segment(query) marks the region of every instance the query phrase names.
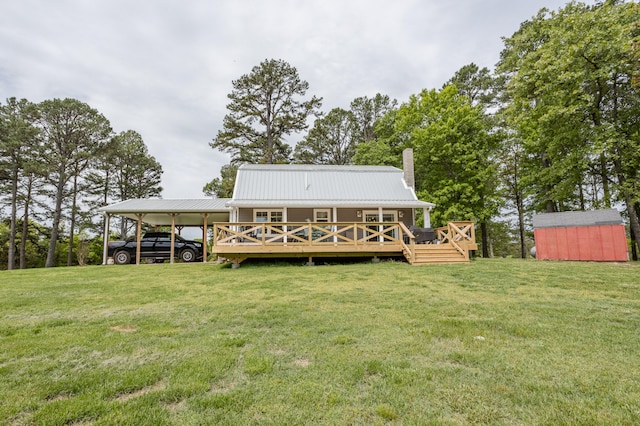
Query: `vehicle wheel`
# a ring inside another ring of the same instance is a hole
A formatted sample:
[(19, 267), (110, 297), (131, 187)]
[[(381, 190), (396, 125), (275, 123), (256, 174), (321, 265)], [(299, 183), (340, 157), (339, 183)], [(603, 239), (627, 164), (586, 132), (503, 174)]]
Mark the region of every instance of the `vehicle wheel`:
[(182, 251), (180, 255), (180, 259), (184, 262), (191, 262), (195, 260), (195, 252), (190, 249), (186, 249)]
[(150, 264), (156, 263), (156, 259), (152, 258), (147, 258), (143, 261), (145, 261), (145, 263)]
[(128, 264), (131, 262), (131, 258), (130, 254), (126, 251), (118, 251), (114, 256), (114, 262), (117, 264), (121, 265)]

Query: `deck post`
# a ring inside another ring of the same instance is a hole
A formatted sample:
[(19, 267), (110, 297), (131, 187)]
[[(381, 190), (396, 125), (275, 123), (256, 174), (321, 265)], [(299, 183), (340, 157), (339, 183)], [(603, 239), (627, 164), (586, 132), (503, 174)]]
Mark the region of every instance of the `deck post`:
[(103, 246), (103, 265), (107, 265), (108, 253), (108, 244), (110, 224), (110, 216), (109, 214), (105, 212), (104, 215), (104, 223)]
[(140, 265), (141, 245), (141, 230), (142, 220), (143, 214), (138, 214), (137, 217), (136, 241), (137, 242), (136, 247), (136, 265)]
[[(284, 234), (283, 239), (284, 244), (286, 245), (288, 241), (287, 234), (288, 228), (285, 224), (283, 227)], [(288, 210), (287, 207), (284, 207), (283, 210), (283, 222), (286, 224), (288, 221), (288, 213), (287, 215)]]
[[(337, 208), (335, 207), (333, 207), (333, 222), (336, 223), (338, 222), (337, 213)], [(334, 245), (336, 245), (338, 241), (337, 239), (337, 235), (334, 235), (333, 238)], [(335, 232), (337, 231), (337, 226), (335, 225), (333, 226), (332, 227), (332, 231)]]
[(203, 216), (203, 263), (207, 263), (208, 253), (208, 243), (207, 239), (208, 227), (208, 213), (204, 213)]
[(170, 264), (174, 264), (175, 248), (175, 213), (171, 213), (171, 228), (170, 245), (171, 243), (170, 252)]

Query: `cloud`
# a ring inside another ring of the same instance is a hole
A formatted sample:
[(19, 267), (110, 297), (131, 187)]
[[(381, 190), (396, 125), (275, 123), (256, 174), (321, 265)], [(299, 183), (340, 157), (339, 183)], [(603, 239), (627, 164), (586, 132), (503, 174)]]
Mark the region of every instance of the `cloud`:
[(122, 0), (62, 0), (54, 1), (24, 0), (4, 3), (0, 16), (0, 97), (26, 98), (35, 102), (46, 99), (72, 97), (87, 103), (108, 117), (115, 131), (137, 130), (163, 168), (164, 198), (201, 198), (203, 185), (216, 176), (229, 157), (210, 148), (208, 144), (221, 128), (233, 81), (267, 58), (283, 59), (298, 69), (301, 78), (311, 83), (308, 95), (324, 97), (323, 110), (348, 106), (353, 98), (383, 93), (402, 101), (425, 88), (439, 88), (462, 66), (471, 62), (493, 68), (502, 47), (500, 36), (509, 36), (544, 5), (554, 10), (565, 3), (560, 1), (457, 0), (448, 2), (432, 0), (357, 0), (349, 1), (243, 0), (130, 1)]

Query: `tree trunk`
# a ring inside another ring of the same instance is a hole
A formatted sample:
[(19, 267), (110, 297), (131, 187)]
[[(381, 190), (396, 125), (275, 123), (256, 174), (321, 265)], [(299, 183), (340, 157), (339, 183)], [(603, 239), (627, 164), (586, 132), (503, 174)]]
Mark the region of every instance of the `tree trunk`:
[(24, 208), (22, 229), (21, 242), (19, 252), (19, 257), (20, 269), (26, 269), (26, 245), (28, 237), (29, 225), (29, 213), (33, 183), (32, 177), (30, 177), (27, 182), (27, 185), (24, 203)]
[[(627, 212), (629, 216), (630, 222), (630, 230), (633, 236), (637, 236), (640, 235), (640, 225), (635, 207), (633, 203), (625, 193), (625, 199), (627, 206)], [(632, 239), (632, 254), (638, 242)]]
[(630, 225), (630, 229), (633, 233), (634, 237), (640, 235), (640, 223), (638, 217), (638, 213), (635, 208), (635, 203), (633, 195), (636, 195), (630, 193), (630, 189), (626, 188), (626, 176), (623, 171), (623, 167), (620, 161), (621, 156), (619, 155), (618, 159), (614, 160), (614, 166), (618, 179), (618, 181), (626, 207), (627, 213), (629, 217)]
[(603, 200), (605, 208), (611, 208), (611, 194), (610, 190), (608, 174), (606, 164), (606, 159), (604, 153), (600, 153), (600, 173), (602, 181), (603, 189)]
[(52, 227), (51, 232), (51, 237), (46, 260), (45, 267), (53, 267), (55, 263), (55, 256), (61, 218), (63, 196), (64, 194), (64, 187), (65, 181), (64, 176), (64, 172), (60, 173), (58, 178), (56, 196)]
[(488, 258), (489, 256), (488, 243), (488, 230), (487, 223), (483, 221), (483, 222), (480, 223), (481, 230), (482, 244), (482, 257), (484, 258)]
[(520, 250), (522, 259), (526, 259), (527, 255), (525, 236), (524, 212), (524, 208), (522, 199), (522, 195), (518, 192), (516, 196), (516, 202), (518, 214), (518, 226), (519, 230)]
[(638, 259), (638, 255), (636, 245), (637, 247), (637, 243), (635, 235), (633, 228), (630, 228), (631, 251), (631, 257), (633, 261), (637, 261)]
[(8, 270), (13, 270), (15, 266), (15, 257), (16, 247), (15, 243), (16, 237), (17, 208), (17, 196), (18, 174), (18, 170), (16, 166), (13, 171), (11, 193), (11, 206), (10, 229), (9, 241), (8, 254), (8, 262), (7, 266)]
[(77, 197), (77, 172), (74, 177), (73, 189), (72, 194), (72, 203), (70, 223), (69, 240), (68, 250), (67, 257), (67, 266), (72, 266), (73, 260), (73, 247), (74, 243), (75, 223), (76, 219)]

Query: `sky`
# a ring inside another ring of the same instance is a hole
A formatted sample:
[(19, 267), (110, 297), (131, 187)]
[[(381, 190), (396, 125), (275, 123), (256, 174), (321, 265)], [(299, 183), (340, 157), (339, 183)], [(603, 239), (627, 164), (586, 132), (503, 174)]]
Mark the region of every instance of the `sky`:
[[(221, 128), (233, 82), (267, 59), (282, 59), (297, 69), (301, 79), (310, 83), (306, 98), (323, 97), (322, 111), (347, 107), (354, 98), (380, 93), (403, 102), (424, 89), (439, 89), (461, 67), (470, 63), (493, 70), (503, 47), (502, 37), (508, 37), (543, 7), (557, 11), (566, 1), (548, 0), (161, 0), (0, 0), (0, 103), (11, 97), (37, 102), (57, 98), (75, 98), (91, 106), (108, 118), (115, 133), (132, 130), (140, 133), (149, 151), (163, 167), (162, 198), (203, 198), (202, 186), (219, 175), (220, 168), (229, 162), (229, 156), (211, 148), (209, 144)], [(293, 135), (288, 141), (292, 146), (304, 136)]]

